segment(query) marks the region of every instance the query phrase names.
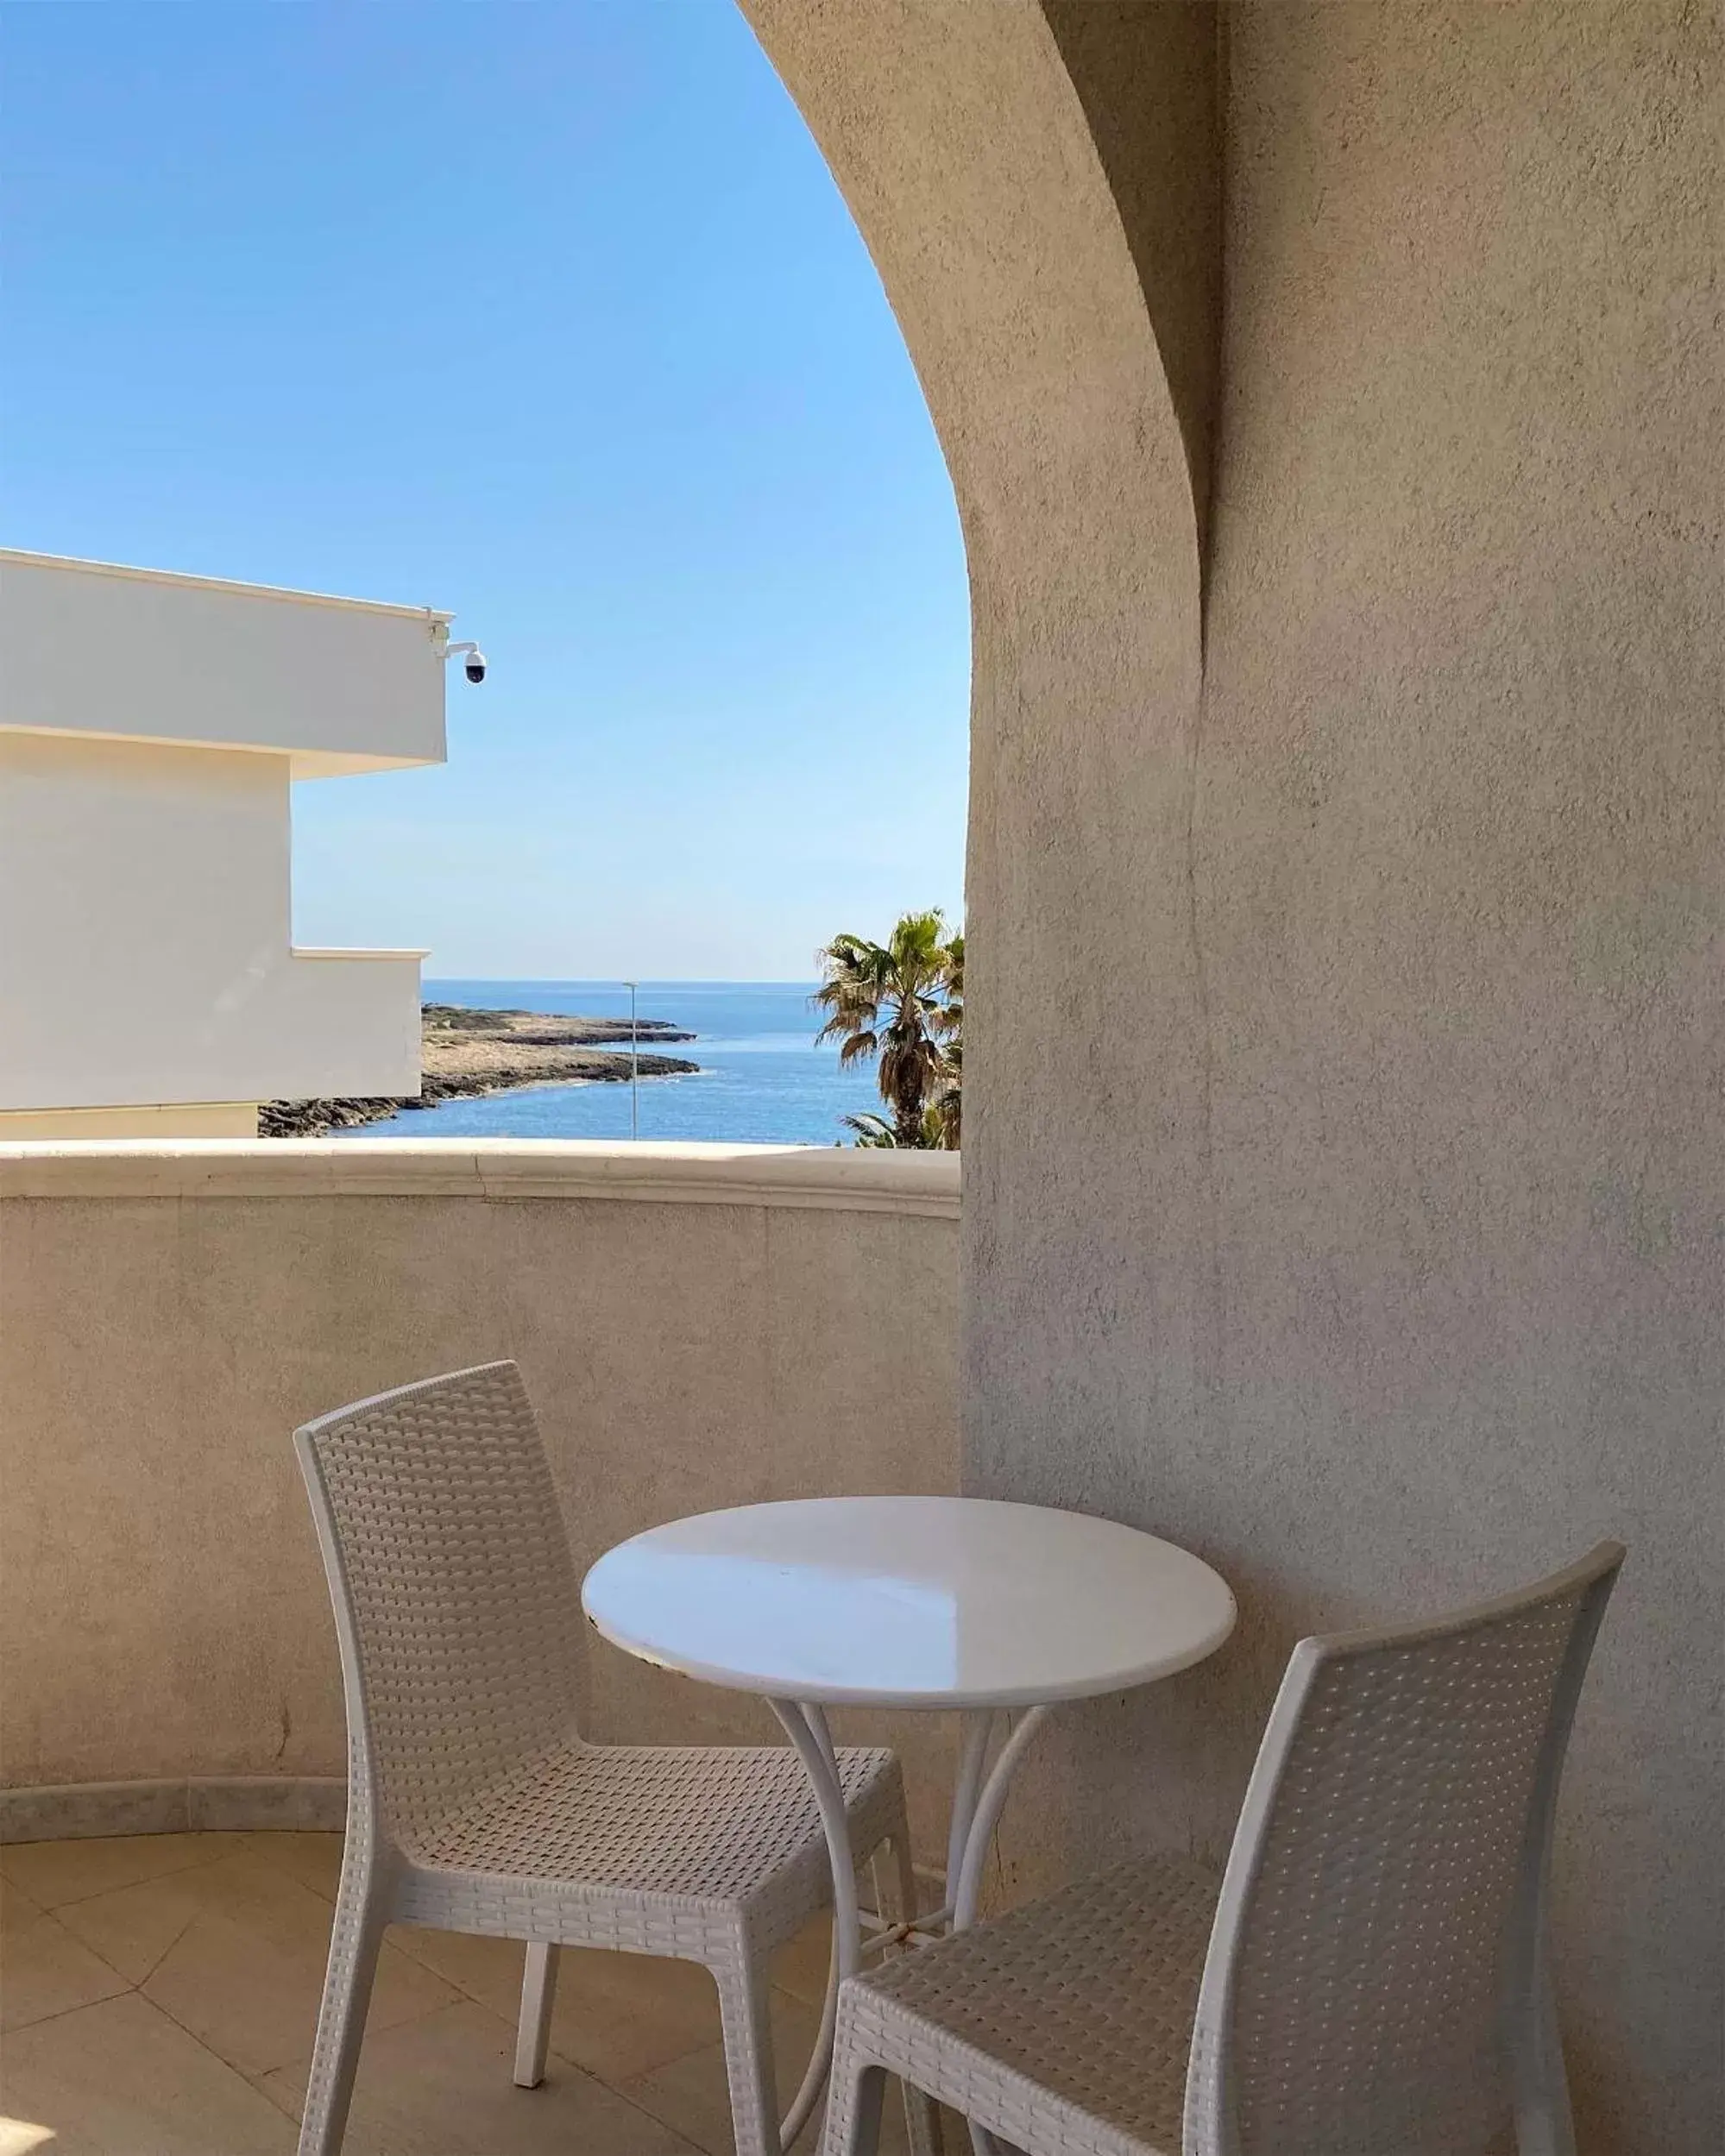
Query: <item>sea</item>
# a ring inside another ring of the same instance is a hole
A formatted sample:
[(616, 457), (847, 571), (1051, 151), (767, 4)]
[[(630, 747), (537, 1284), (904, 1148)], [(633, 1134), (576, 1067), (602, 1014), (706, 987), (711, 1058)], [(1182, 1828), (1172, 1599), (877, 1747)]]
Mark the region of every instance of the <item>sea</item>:
[[(642, 1079), (639, 1085), (639, 1136), (643, 1141), (708, 1141), (830, 1145), (848, 1141), (840, 1116), (881, 1107), (872, 1066), (840, 1067), (836, 1046), (815, 1046), (820, 1015), (810, 1005), (815, 983), (653, 981), (639, 984), (636, 1007), (640, 1019), (667, 1020), (696, 1036), (691, 1042), (643, 1040), (642, 1047), (697, 1062), (699, 1075)], [(332, 1135), (338, 1139), (503, 1137), (630, 1140), (631, 1086), (626, 1083), (578, 1083), (542, 1086), (444, 1103)], [(628, 990), (616, 982), (427, 979), (422, 985), (425, 1002), (616, 1019), (629, 1015)]]

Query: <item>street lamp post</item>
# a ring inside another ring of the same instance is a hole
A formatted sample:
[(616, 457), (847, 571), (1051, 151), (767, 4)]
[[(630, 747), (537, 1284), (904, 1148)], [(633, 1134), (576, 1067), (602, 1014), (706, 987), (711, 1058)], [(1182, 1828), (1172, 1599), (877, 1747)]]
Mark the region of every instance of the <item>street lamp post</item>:
[(630, 994), (631, 1041), (631, 1129), (632, 1141), (639, 1141), (639, 1050), (637, 1010), (637, 982), (631, 980), (624, 984)]

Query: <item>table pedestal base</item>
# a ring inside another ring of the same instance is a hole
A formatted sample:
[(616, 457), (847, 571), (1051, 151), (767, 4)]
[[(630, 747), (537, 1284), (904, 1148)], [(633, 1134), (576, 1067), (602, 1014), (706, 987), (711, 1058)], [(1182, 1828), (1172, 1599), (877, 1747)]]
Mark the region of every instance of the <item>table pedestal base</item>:
[[(827, 1839), (834, 1880), (834, 1943), (821, 2027), (803, 2080), (781, 2128), (782, 2147), (788, 2150), (810, 2115), (830, 2071), (840, 1983), (860, 1969), (866, 1954), (916, 1949), (950, 1931), (966, 1930), (975, 1920), (990, 1847), (1017, 1766), (1049, 1708), (1033, 1705), (1010, 1732), (990, 1770), (987, 1760), (1000, 1713), (991, 1709), (968, 1711), (954, 1794), (948, 1835), (945, 1904), (928, 1914), (916, 1913), (907, 1852), (900, 1852), (897, 1878), (883, 1880), (881, 1859), (876, 1858), (876, 1909), (865, 1912), (859, 1902), (848, 1820), (825, 1709), (814, 1703), (773, 1698), (770, 1702), (809, 1774)], [(932, 2156), (935, 2140), (932, 2104), (920, 2092), (906, 2089), (907, 2124), (913, 2156)], [(994, 2138), (973, 2123), (970, 2131), (975, 2156), (999, 2156)], [(900, 1914), (890, 1909), (893, 1900), (903, 1903)]]

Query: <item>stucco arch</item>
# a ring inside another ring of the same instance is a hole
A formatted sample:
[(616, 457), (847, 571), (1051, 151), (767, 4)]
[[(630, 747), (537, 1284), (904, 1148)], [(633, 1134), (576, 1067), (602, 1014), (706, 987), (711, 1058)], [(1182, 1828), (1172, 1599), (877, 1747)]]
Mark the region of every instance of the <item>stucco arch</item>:
[[(973, 595), (986, 605), (1004, 585), (1017, 602), (1057, 613), (1060, 595), (1080, 585), (1092, 634), (1111, 604), (1141, 627), (1148, 581), (1158, 607), (1160, 680), (1187, 678), (1196, 657), (1199, 534), (1206, 503), (1217, 336), (1216, 28), (1208, 8), (1146, 10), (1088, 0), (998, 0), (985, 9), (907, 0), (741, 0), (742, 8), (820, 145), (871, 251), (917, 368), (953, 478), (971, 557)], [(1145, 533), (1155, 535), (1155, 578), (1146, 580)]]
[[(1202, 567), (1218, 363), (1220, 200), (1217, 20), (1210, 7), (1139, 8), (1097, 0), (997, 0), (985, 8), (933, 0), (740, 0), (828, 162), (871, 250), (920, 376), (955, 489), (968, 556), (973, 614), (972, 765), (967, 873), (966, 1340), (971, 1486), (995, 1482), (986, 1404), (1012, 1386), (1013, 1303), (1028, 1298), (1045, 1313), (1079, 1252), (1092, 1270), (1115, 1254), (1139, 1271), (1157, 1233), (1178, 1241), (1201, 1199), (1205, 1115), (1201, 973), (1196, 935), (1174, 970), (1149, 953), (1146, 920), (1189, 919), (1195, 753), (1202, 671)], [(1036, 1186), (1051, 1128), (1106, 1181), (1118, 1153), (1117, 1106), (1143, 1087), (1146, 1053), (1160, 1063), (1171, 1183), (1152, 1234), (1067, 1172), (1057, 1191)], [(1157, 1274), (1174, 1392), (1188, 1399), (1199, 1334), (1189, 1266), (1171, 1264)], [(1086, 1083), (1035, 1044), (1053, 1021), (1087, 1044)], [(1117, 1014), (1152, 1002), (1167, 1020), (1151, 1049)], [(1042, 1256), (1028, 1262), (1017, 1218), (1026, 1202), (1039, 1210)]]

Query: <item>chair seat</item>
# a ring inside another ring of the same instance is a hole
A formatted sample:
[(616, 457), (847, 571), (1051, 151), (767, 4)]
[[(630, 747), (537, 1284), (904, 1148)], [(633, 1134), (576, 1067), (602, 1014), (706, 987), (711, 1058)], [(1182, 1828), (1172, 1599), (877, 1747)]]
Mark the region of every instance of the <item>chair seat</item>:
[[(828, 1861), (818, 1807), (799, 1757), (788, 1747), (652, 1747), (589, 1745), (576, 1742), (560, 1748), (471, 1803), (429, 1835), (419, 1836), (409, 1855), (416, 1873), (475, 1875), (545, 1893), (729, 1904), (747, 1903), (805, 1869), (823, 1876)], [(889, 1828), (902, 1782), (895, 1757), (886, 1749), (840, 1748), (836, 1757), (857, 1848), (870, 1849)]]
[(840, 2017), (859, 2033), (866, 2055), (1024, 2148), (1081, 2152), (1151, 2151), (1180, 2156), (1187, 2067), (1198, 1995), (1220, 1882), (1200, 1866), (1174, 1857), (1134, 1860), (847, 1982)]

